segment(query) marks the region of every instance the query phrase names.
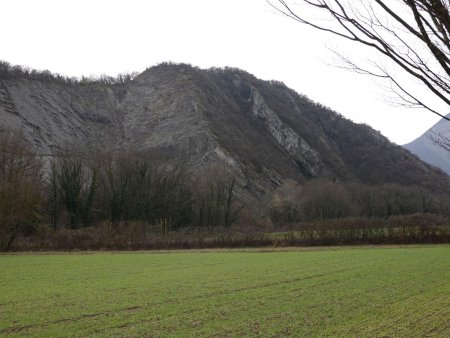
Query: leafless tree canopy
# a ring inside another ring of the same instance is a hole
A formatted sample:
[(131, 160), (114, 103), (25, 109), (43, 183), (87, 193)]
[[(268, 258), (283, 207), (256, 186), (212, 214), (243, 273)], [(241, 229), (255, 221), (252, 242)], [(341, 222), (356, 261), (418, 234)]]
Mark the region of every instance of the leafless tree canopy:
[[(369, 60), (363, 67), (349, 57), (341, 56), (347, 66), (357, 72), (388, 80), (394, 92), (400, 97), (402, 104), (413, 107), (425, 108), (448, 120), (447, 113), (429, 103), (428, 98), (435, 98), (446, 106), (450, 105), (450, 0), (444, 0), (328, 0), (301, 0), (296, 3), (284, 0), (272, 1), (268, 0), (269, 4), (285, 15), (299, 22), (342, 38), (365, 46), (381, 57), (380, 61)], [(426, 89), (421, 91), (411, 89), (410, 83), (412, 79)], [(397, 69), (403, 70), (409, 77), (403, 76)], [(387, 67), (383, 61), (394, 67)]]

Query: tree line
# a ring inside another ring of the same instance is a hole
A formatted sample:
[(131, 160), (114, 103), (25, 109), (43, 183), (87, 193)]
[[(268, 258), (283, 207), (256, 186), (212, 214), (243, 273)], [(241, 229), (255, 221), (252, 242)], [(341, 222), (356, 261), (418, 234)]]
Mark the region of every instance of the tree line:
[(97, 76), (83, 76), (80, 78), (74, 77), (70, 77), (51, 72), (48, 70), (41, 70), (31, 69), (27, 67), (18, 65), (12, 65), (5, 61), (0, 61), (0, 80), (9, 79), (25, 79), (36, 80), (44, 82), (54, 82), (71, 85), (80, 84), (97, 84), (114, 85), (127, 83), (135, 78), (138, 74), (137, 72), (127, 73), (121, 73), (116, 76), (103, 75)]
[(143, 222), (147, 224), (160, 224), (165, 230), (186, 227), (222, 227), (229, 228), (236, 220), (242, 205), (236, 197), (234, 176), (222, 175), (218, 178), (198, 178), (188, 172), (187, 167), (182, 161), (168, 163), (153, 155), (130, 151), (103, 153), (95, 152), (71, 151), (44, 159), (36, 155), (19, 134), (13, 132), (3, 131), (0, 136), (0, 248), (8, 249), (19, 235), (30, 233), (40, 224), (56, 229), (62, 228), (75, 229), (92, 226), (104, 221), (126, 226), (134, 222)]
[(275, 190), (269, 204), (271, 219), (276, 224), (307, 222), (318, 220), (336, 219), (354, 217), (377, 218), (387, 218), (392, 216), (407, 215), (420, 213), (429, 214), (443, 214), (448, 215), (450, 211), (450, 200), (446, 197), (433, 194), (421, 188), (403, 186), (396, 184), (370, 185), (352, 182), (339, 182), (324, 178), (312, 180), (302, 185), (293, 180), (288, 180)]
[[(218, 242), (206, 242), (201, 238), (185, 238), (182, 234), (193, 229), (203, 229), (224, 245), (229, 242), (233, 245), (257, 245), (275, 240), (263, 241), (248, 237), (243, 241), (237, 237), (221, 236), (237, 223), (249, 228), (256, 226), (262, 215), (269, 215), (274, 229), (291, 225), (306, 231), (296, 243), (338, 243), (348, 241), (415, 241), (425, 238), (431, 241), (448, 239), (448, 227), (444, 235), (434, 228), (430, 236), (423, 235), (423, 225), (434, 226), (432, 216), (444, 217), (441, 223), (450, 215), (450, 198), (419, 188), (394, 184), (372, 185), (321, 178), (300, 183), (294, 180), (287, 180), (273, 191), (266, 204), (246, 206), (246, 212), (241, 212), (244, 205), (238, 198), (237, 182), (233, 175), (220, 168), (213, 169), (211, 175), (197, 174), (183, 161), (170, 159), (159, 154), (129, 150), (112, 152), (74, 149), (49, 156), (38, 155), (19, 133), (0, 129), (0, 250), (9, 250), (19, 238), (32, 238), (41, 228), (41, 244), (27, 247), (74, 248), (102, 247), (119, 248), (138, 248), (165, 247), (169, 232), (179, 238), (169, 246), (186, 245), (204, 247)], [(390, 221), (405, 215), (426, 215), (418, 218), (399, 218), (399, 224), (385, 227)], [(407, 224), (409, 230), (392, 230)], [(159, 232), (157, 237), (153, 237), (155, 228)], [(288, 239), (282, 243), (295, 243)]]

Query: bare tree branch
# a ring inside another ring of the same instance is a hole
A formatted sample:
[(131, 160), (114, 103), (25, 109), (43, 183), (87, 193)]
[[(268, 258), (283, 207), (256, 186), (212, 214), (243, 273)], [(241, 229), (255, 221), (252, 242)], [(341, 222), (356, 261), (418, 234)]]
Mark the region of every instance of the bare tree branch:
[[(386, 72), (380, 63), (372, 64), (372, 68), (359, 66), (347, 57), (342, 57), (345, 62), (345, 67), (353, 70), (358, 73), (377, 77), (389, 81), (392, 85), (396, 94), (409, 106), (422, 107), (443, 118), (449, 120), (446, 116), (448, 112), (439, 111), (426, 102), (426, 98), (431, 96), (450, 107), (450, 0), (399, 0), (395, 1), (371, 0), (352, 1), (348, 0), (300, 0), (306, 10), (294, 10), (293, 6), (285, 0), (267, 0), (271, 7), (286, 16), (303, 24), (364, 46), (379, 55), (392, 66), (396, 69), (404, 71), (409, 77), (403, 77), (395, 72)], [(411, 79), (417, 84), (422, 86), (425, 90), (420, 93), (414, 92), (410, 89)], [(322, 15), (323, 20), (311, 15), (311, 9), (314, 13)]]
[(427, 133), (426, 137), (431, 141), (446, 151), (450, 152), (450, 139), (442, 134), (443, 133), (432, 131), (434, 130), (430, 130), (429, 133)]

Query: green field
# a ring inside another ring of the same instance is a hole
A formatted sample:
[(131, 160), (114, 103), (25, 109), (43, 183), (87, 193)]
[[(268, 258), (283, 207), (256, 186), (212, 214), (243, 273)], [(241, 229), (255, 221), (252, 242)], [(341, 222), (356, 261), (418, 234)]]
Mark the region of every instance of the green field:
[(427, 336), (450, 337), (450, 245), (437, 246), (336, 248), (274, 251), (184, 251), (165, 253), (111, 253), (34, 255), (28, 254), (0, 255), (0, 336), (270, 336), (335, 336), (348, 337), (401, 336), (408, 337)]

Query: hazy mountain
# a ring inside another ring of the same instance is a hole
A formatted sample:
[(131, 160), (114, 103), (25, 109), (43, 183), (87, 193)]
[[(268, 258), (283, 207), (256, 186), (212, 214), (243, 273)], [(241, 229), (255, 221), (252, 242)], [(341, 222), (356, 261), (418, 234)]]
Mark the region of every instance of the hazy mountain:
[(390, 142), (378, 132), (366, 125), (356, 124), (321, 105), (313, 102), (278, 82), (260, 80), (243, 71), (232, 69), (217, 69), (203, 70), (186, 65), (163, 64), (148, 69), (131, 80), (111, 84), (98, 82), (64, 80), (54, 76), (0, 70), (0, 124), (22, 130), (27, 138), (43, 153), (50, 153), (68, 145), (95, 146), (101, 149), (135, 148), (156, 150), (184, 156), (195, 170), (203, 170), (219, 165), (227, 167), (235, 172), (240, 179), (241, 185), (257, 195), (280, 184), (285, 179), (292, 178), (300, 181), (319, 176), (325, 176), (341, 180), (359, 181), (371, 184), (392, 183), (421, 186), (434, 191), (448, 191), (450, 187), (448, 176), (417, 158), (401, 147)]
[[(437, 144), (435, 139), (439, 139), (440, 135), (445, 138), (450, 139), (450, 123), (448, 120), (442, 119), (441, 120), (419, 137), (413, 141), (403, 146), (424, 161), (443, 170), (450, 175), (450, 152)], [(450, 118), (450, 114), (446, 116)]]

